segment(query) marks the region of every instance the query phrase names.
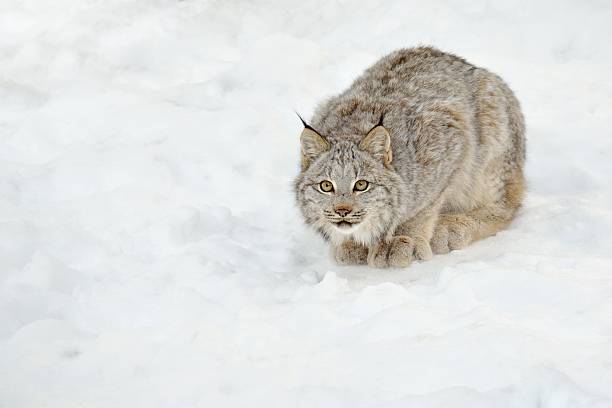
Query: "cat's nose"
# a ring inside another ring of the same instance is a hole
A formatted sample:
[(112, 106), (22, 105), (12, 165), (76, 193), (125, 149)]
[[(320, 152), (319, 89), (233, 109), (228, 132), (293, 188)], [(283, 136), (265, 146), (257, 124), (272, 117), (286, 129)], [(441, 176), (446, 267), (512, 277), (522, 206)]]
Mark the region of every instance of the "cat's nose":
[(347, 206), (340, 206), (335, 208), (334, 209), (335, 213), (341, 216), (342, 217), (344, 217), (349, 214), (352, 210), (353, 209)]

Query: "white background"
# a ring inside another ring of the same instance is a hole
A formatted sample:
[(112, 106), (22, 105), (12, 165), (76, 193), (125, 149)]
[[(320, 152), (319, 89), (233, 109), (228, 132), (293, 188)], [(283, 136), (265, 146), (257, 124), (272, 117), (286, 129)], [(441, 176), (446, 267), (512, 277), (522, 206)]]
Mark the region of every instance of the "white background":
[[(0, 407), (472, 407), (612, 407), (612, 400), (612, 27), (612, 8), (607, 1), (314, 1), (152, 1), (4, 0), (0, 3)], [(523, 103), (528, 126), (528, 193), (524, 207), (510, 228), (469, 248), (400, 270), (377, 271), (363, 267), (338, 267), (330, 262), (325, 244), (304, 226), (294, 206), (291, 183), (298, 170), (300, 124), (292, 109), (308, 118), (319, 100), (345, 89), (361, 71), (391, 50), (422, 44), (434, 45), (502, 75)]]

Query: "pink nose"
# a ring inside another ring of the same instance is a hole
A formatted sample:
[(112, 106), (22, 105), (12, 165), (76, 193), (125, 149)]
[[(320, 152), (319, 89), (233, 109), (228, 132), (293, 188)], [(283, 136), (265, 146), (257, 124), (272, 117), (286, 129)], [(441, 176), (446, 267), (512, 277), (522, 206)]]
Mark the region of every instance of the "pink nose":
[(347, 207), (338, 207), (334, 209), (335, 213), (336, 213), (342, 217), (344, 217), (349, 214), (352, 210), (351, 208)]

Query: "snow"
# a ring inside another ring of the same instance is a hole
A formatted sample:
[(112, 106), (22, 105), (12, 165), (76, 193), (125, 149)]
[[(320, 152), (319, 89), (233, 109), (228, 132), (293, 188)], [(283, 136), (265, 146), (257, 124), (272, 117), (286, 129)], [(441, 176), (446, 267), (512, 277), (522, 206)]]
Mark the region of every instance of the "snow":
[[(150, 1), (4, 0), (0, 5), (0, 407), (386, 407), (612, 407), (612, 98), (611, 5), (606, 2), (442, 1), (438, 2), (372, 1)], [(392, 49), (429, 43), (497, 72), (512, 85), (523, 105), (528, 124), (528, 196), (520, 215), (508, 230), (467, 248), (400, 271), (334, 266), (324, 243), (300, 222), (290, 184), (298, 169), (298, 137), (301, 127), (293, 109), (308, 117), (321, 99), (344, 89), (362, 70)]]

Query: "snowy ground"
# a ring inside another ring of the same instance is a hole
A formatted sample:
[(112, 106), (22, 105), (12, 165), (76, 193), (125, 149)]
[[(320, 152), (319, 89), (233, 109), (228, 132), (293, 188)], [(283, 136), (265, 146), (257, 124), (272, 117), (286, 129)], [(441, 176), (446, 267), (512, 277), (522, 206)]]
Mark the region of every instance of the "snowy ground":
[[(0, 4), (0, 408), (45, 407), (496, 407), (612, 407), (612, 50), (612, 6), (607, 2), (363, 1), (207, 1), (185, 0), (85, 1), (3, 0)], [(333, 265), (321, 240), (303, 226), (294, 207), (290, 184), (297, 171), (299, 123), (291, 109), (309, 116), (318, 100), (345, 88), (358, 73), (391, 49), (427, 43), (459, 54), (502, 75), (516, 91), (528, 119), (528, 198), (512, 228), (463, 250), (403, 269), (383, 271)]]

